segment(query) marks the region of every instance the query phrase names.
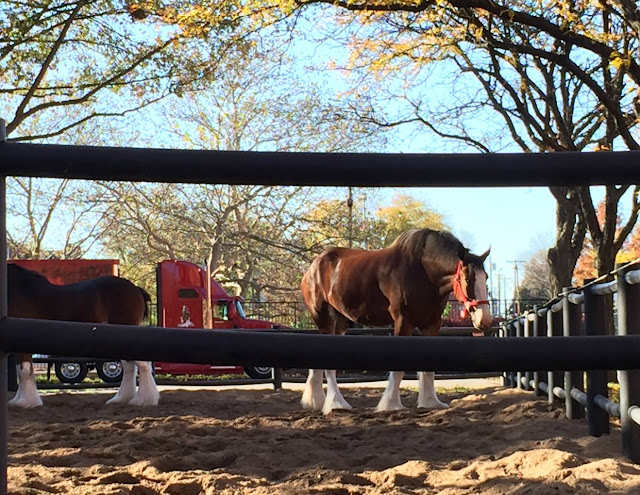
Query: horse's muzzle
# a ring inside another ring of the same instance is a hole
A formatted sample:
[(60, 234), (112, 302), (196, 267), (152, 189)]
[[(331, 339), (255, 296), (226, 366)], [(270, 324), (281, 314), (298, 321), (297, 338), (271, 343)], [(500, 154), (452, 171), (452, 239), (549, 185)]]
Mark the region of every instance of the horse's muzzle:
[(491, 328), (492, 319), (490, 311), (488, 306), (483, 305), (475, 308), (471, 313), (471, 320), (474, 327), (476, 329), (483, 333)]

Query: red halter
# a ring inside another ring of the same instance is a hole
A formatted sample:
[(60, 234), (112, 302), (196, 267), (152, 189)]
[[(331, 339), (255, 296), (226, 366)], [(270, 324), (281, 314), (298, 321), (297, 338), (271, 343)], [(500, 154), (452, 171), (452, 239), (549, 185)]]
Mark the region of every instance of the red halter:
[(454, 276), (453, 281), (453, 292), (457, 300), (464, 305), (464, 309), (468, 312), (473, 308), (481, 304), (489, 304), (489, 300), (477, 300), (475, 299), (471, 300), (465, 292), (462, 287), (461, 279), (462, 273), (463, 263), (461, 259), (458, 263)]

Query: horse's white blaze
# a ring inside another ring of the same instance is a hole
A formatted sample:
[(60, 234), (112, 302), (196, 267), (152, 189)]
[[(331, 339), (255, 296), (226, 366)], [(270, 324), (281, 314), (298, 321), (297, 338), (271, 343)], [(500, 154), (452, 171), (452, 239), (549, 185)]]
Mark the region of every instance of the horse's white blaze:
[(436, 393), (434, 381), (435, 373), (433, 372), (418, 372), (419, 385), (418, 400), (417, 408), (438, 409), (444, 409), (449, 408), (449, 405), (439, 400)]
[(328, 414), (335, 409), (351, 409), (352, 407), (343, 397), (339, 389), (336, 377), (336, 370), (325, 370), (325, 374), (327, 378), (327, 393), (322, 410), (323, 414)]
[(318, 410), (322, 409), (325, 399), (325, 395), (322, 384), (323, 378), (323, 370), (310, 369), (301, 401), (303, 408), (314, 410)]
[(18, 389), (15, 396), (9, 403), (10, 405), (19, 407), (28, 408), (38, 407), (44, 405), (38, 392), (34, 373), (31, 362), (24, 362), (17, 368), (18, 374)]
[(115, 396), (107, 401), (106, 404), (121, 403), (127, 403), (135, 397), (136, 387), (136, 372), (135, 363), (132, 361), (128, 361), (122, 360), (123, 374), (121, 384)]
[(393, 371), (389, 373), (388, 384), (375, 410), (377, 412), (391, 411), (405, 409), (401, 402), (400, 393), (400, 385), (404, 375), (404, 371)]
[(152, 373), (152, 362), (135, 361), (138, 368), (139, 378), (139, 385), (138, 390), (133, 399), (129, 400), (129, 404), (139, 406), (154, 406), (158, 404), (159, 400), (159, 392)]
[[(471, 314), (472, 323), (478, 330), (486, 330), (490, 328), (492, 320), (491, 316), (491, 312), (488, 304), (479, 304)], [(481, 270), (476, 270), (475, 279), (474, 292), (476, 300), (488, 300), (487, 283), (487, 276), (485, 272)]]

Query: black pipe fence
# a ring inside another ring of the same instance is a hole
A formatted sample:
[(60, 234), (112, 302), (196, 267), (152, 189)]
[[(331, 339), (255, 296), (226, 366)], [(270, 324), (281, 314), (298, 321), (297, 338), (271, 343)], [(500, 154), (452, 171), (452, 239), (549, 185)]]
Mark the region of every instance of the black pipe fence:
[[(203, 330), (152, 328), (29, 320), (7, 317), (6, 263), (0, 263), (0, 483), (0, 495), (7, 493), (7, 351), (185, 362), (261, 363), (279, 367), (366, 369), (481, 371), (503, 370), (635, 370), (640, 362), (640, 335), (486, 339), (467, 337), (400, 338), (363, 336), (335, 336), (229, 331), (208, 332)], [(523, 186), (640, 184), (640, 151), (584, 153), (499, 154), (355, 154), (229, 152), (85, 147), (8, 143), (0, 120), (0, 260), (6, 260), (6, 221), (5, 176), (56, 177), (88, 179), (236, 184), (363, 186)], [(640, 383), (633, 371), (628, 373), (626, 381)], [(635, 396), (624, 400), (634, 404), (639, 402)], [(629, 416), (636, 414), (631, 406)]]
[[(246, 317), (266, 320), (294, 328), (306, 329), (316, 327), (314, 323), (302, 301), (253, 301), (249, 300), (243, 302), (243, 307)], [(547, 300), (530, 298), (524, 299), (502, 299), (490, 298), (489, 303), (494, 325), (498, 325), (502, 321), (510, 319), (521, 312), (515, 309), (519, 308), (523, 311), (531, 308), (535, 305), (542, 305)], [(449, 327), (466, 327), (472, 325), (469, 315), (463, 316), (460, 311), (464, 309), (463, 304), (454, 299), (448, 301), (443, 314), (443, 325)]]
[[(549, 403), (564, 401), (567, 419), (587, 418), (589, 434), (596, 436), (609, 433), (611, 415), (620, 419), (622, 434), (622, 453), (636, 463), (640, 463), (640, 372), (637, 364), (632, 368), (620, 367), (614, 361), (609, 369), (596, 369), (587, 365), (583, 369), (568, 367), (557, 368), (546, 366), (549, 371), (536, 371), (532, 376), (522, 371), (507, 371), (504, 376), (505, 385), (533, 391), (538, 395), (547, 394)], [(607, 325), (606, 298), (616, 293), (617, 321), (617, 337), (640, 336), (640, 271), (626, 267), (616, 272), (616, 281), (602, 284), (587, 284), (579, 294), (572, 288), (565, 289), (562, 299), (546, 308), (536, 308), (515, 319), (503, 324), (503, 333), (509, 336), (517, 333), (519, 327), (531, 324), (535, 330), (530, 336), (525, 333), (525, 337), (535, 337), (530, 341), (540, 340), (542, 324), (546, 319), (547, 337), (566, 336), (571, 342), (581, 338), (594, 339), (606, 338)], [(620, 403), (615, 403), (609, 399), (607, 374), (608, 370), (618, 370), (620, 397)], [(599, 349), (595, 346), (584, 350), (591, 356), (599, 354)], [(585, 373), (586, 369), (586, 392), (584, 388)], [(635, 345), (631, 339), (628, 345)], [(525, 366), (518, 370), (526, 370)]]
[[(306, 379), (299, 376), (292, 376), (291, 370), (284, 370), (275, 367), (271, 378), (202, 378), (201, 376), (180, 378), (156, 378), (156, 383), (160, 385), (205, 386), (234, 386), (248, 384), (273, 384), (276, 389), (281, 387), (283, 383), (303, 383)], [(46, 367), (47, 382), (38, 382), (38, 388), (52, 390), (74, 390), (101, 388), (111, 388), (120, 386), (120, 381), (106, 383), (96, 382), (83, 382), (71, 383), (55, 381), (51, 381), (51, 367), (57, 363), (75, 363), (87, 365), (106, 361), (95, 358), (46, 355), (36, 354), (32, 357), (34, 363)], [(379, 370), (354, 370), (338, 377), (338, 383), (354, 383), (383, 381), (387, 379), (387, 371)], [(435, 379), (455, 379), (500, 377), (503, 373), (497, 370), (478, 373), (458, 373), (446, 371), (437, 372)], [(389, 336), (393, 334), (393, 329), (389, 327), (367, 327), (363, 328), (348, 328), (346, 335), (370, 335)], [(440, 336), (472, 336), (478, 331), (471, 327), (442, 327), (439, 331)], [(258, 329), (250, 330), (254, 332), (319, 334), (318, 329), (305, 329), (281, 328), (279, 329)], [(484, 335), (494, 337), (498, 335), (499, 327), (485, 330)], [(14, 372), (13, 381), (9, 379), (9, 390), (15, 391), (17, 387), (17, 379)], [(405, 375), (405, 379), (416, 379), (418, 375), (414, 372), (409, 372)]]
[(242, 329), (224, 330), (182, 329), (38, 320), (6, 317), (0, 320), (0, 348), (7, 352), (32, 352), (43, 354), (78, 356), (90, 355), (96, 358), (201, 363), (223, 362), (233, 364), (251, 363), (256, 365), (289, 368), (424, 370), (442, 370), (466, 372), (491, 372), (497, 369), (516, 370), (535, 370), (542, 366), (554, 370), (577, 370), (633, 369), (638, 366), (640, 335), (626, 336), (607, 336), (542, 339), (513, 338), (499, 339), (448, 336), (444, 337), (390, 337), (351, 335), (338, 336), (301, 333), (261, 332)]
[(637, 166), (640, 151), (535, 153), (466, 153), (460, 154), (366, 153), (264, 152), (124, 148), (96, 146), (76, 146), (4, 142), (2, 152), (2, 175), (78, 179), (233, 184), (387, 187), (445, 187), (462, 186), (473, 187), (632, 184), (639, 183)]

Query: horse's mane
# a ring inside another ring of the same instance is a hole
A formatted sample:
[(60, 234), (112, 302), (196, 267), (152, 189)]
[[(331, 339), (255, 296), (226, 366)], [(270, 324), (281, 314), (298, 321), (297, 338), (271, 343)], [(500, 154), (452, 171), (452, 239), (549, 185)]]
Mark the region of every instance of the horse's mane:
[(389, 248), (403, 251), (404, 254), (412, 259), (420, 260), (425, 254), (432, 259), (449, 263), (456, 263), (461, 260), (482, 265), (482, 261), (478, 256), (471, 254), (467, 248), (452, 234), (446, 231), (439, 231), (427, 228), (422, 229), (411, 229), (406, 231), (399, 235)]
[(23, 267), (15, 263), (8, 263), (7, 268), (8, 278), (12, 280), (14, 284), (19, 282), (24, 283), (37, 283), (41, 284), (43, 283), (50, 284), (47, 278), (43, 275), (37, 272)]

